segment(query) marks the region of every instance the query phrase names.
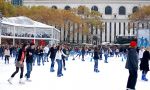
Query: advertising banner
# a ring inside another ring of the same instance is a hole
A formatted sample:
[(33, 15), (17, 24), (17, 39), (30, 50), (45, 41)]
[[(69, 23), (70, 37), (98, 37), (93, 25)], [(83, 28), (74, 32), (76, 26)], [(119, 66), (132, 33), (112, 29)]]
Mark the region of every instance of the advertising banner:
[(138, 43), (138, 47), (145, 47), (145, 48), (150, 46), (150, 30), (148, 29), (139, 29), (137, 32)]

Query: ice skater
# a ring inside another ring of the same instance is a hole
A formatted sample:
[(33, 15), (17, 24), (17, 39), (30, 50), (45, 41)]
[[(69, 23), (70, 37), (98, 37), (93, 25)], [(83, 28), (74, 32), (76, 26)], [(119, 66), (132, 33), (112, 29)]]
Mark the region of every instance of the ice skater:
[(98, 72), (97, 73), (99, 72), (98, 67), (98, 63), (99, 55), (99, 51), (97, 47), (95, 47), (94, 52), (94, 58), (93, 56), (94, 60), (94, 72)]
[(23, 44), (22, 48), (19, 50), (18, 56), (15, 66), (16, 64), (16, 70), (11, 76), (8, 80), (9, 83), (12, 84), (12, 80), (17, 73), (19, 72), (19, 68), (21, 70), (20, 77), (19, 85), (20, 84), (24, 84), (23, 79), (22, 81), (24, 69), (24, 62), (26, 51), (26, 50), (28, 46), (27, 44)]
[(149, 81), (148, 80), (146, 77), (147, 73), (149, 70), (149, 66), (150, 54), (148, 50), (148, 48), (144, 51), (142, 59), (141, 58), (140, 69), (142, 72), (142, 76), (141, 80), (145, 81)]

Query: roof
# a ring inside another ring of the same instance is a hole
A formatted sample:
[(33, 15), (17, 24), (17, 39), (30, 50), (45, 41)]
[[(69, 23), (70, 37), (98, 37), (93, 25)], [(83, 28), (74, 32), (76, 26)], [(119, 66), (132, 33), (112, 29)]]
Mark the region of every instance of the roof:
[(53, 28), (55, 27), (44, 24), (40, 22), (35, 21), (27, 17), (23, 16), (18, 16), (20, 17), (15, 17), (3, 18), (2, 23), (5, 24), (16, 26), (30, 27), (34, 27), (45, 28)]

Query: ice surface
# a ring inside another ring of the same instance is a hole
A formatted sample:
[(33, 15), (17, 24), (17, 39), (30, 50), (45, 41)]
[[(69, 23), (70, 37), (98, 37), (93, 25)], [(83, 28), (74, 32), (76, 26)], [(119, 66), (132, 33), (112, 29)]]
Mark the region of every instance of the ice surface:
[[(54, 73), (50, 72), (50, 62), (46, 62), (45, 65), (46, 66), (39, 66), (35, 65), (33, 68), (33, 70), (31, 76), (32, 82), (26, 82), (26, 80), (24, 85), (20, 85), (19, 82), (19, 78), (20, 72), (18, 73), (12, 81), (13, 85), (10, 85), (7, 81), (11, 74), (15, 71), (14, 58), (11, 58), (10, 60), (10, 64), (5, 65), (3, 60), (0, 59), (0, 90), (126, 90), (126, 85), (128, 77), (128, 70), (125, 69), (125, 61), (123, 62), (122, 63), (121, 58), (117, 58), (115, 57), (109, 58), (108, 63), (104, 63), (103, 59), (99, 61), (99, 68), (100, 72), (99, 73), (95, 73), (93, 72), (94, 62), (90, 62), (90, 56), (86, 56), (85, 62), (83, 62), (77, 57), (75, 61), (72, 60), (72, 58), (71, 56), (67, 62), (66, 60), (66, 66), (67, 70), (65, 71), (63, 71), (64, 76), (62, 77), (57, 77), (56, 70), (57, 72), (57, 63), (55, 63), (55, 71)], [(150, 90), (150, 81), (147, 82), (141, 81), (141, 71), (139, 71), (138, 74), (138, 78), (136, 88), (136, 90)], [(147, 78), (150, 79), (150, 75), (148, 72)], [(25, 66), (25, 70), (24, 75), (26, 72), (26, 68)]]

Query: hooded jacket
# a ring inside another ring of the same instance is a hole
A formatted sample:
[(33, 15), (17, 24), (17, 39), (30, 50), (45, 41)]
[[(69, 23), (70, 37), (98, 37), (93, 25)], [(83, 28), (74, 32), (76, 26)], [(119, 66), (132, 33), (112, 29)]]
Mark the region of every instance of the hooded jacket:
[(130, 48), (132, 49), (129, 49), (127, 57), (126, 65), (125, 68), (131, 70), (138, 70), (138, 56), (137, 52), (135, 48)]

